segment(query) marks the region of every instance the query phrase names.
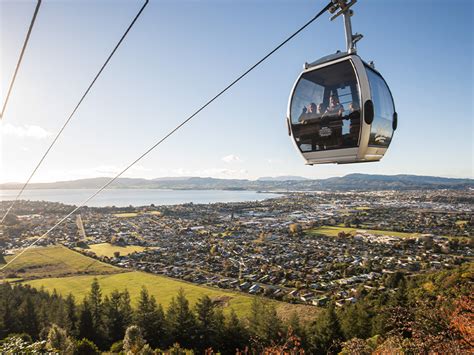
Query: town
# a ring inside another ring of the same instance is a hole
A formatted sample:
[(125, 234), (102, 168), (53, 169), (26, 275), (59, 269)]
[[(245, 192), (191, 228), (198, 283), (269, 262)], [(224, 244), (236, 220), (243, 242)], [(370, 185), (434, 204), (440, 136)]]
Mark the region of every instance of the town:
[[(192, 283), (260, 295), (287, 302), (322, 306), (332, 299), (339, 307), (356, 302), (361, 290), (384, 290), (387, 277), (398, 272), (413, 275), (433, 270), (449, 268), (473, 260), (474, 194), (470, 191), (435, 190), (430, 191), (328, 192), (289, 192), (278, 198), (255, 202), (202, 204), (189, 204), (166, 206), (84, 208), (36, 244), (42, 246), (61, 244), (71, 249), (122, 268), (138, 270), (184, 280)], [(20, 201), (10, 215), (0, 234), (1, 245), (5, 255), (13, 254), (31, 244), (74, 207), (48, 202)], [(115, 252), (108, 256), (95, 253), (92, 246), (105, 244), (118, 247), (137, 246), (137, 250), (130, 253)], [(7, 277), (22, 277), (18, 273)], [(3, 202), (1, 206), (5, 210), (7, 203)]]

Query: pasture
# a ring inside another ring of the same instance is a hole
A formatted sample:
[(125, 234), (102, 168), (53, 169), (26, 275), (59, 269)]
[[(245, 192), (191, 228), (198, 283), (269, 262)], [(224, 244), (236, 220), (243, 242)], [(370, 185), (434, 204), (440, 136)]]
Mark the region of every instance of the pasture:
[(96, 255), (101, 256), (114, 257), (114, 252), (119, 252), (121, 256), (129, 255), (131, 253), (144, 251), (146, 248), (141, 246), (137, 246), (131, 245), (123, 246), (113, 245), (109, 243), (100, 243), (98, 244), (93, 244), (89, 245), (89, 250), (95, 253)]
[[(162, 276), (135, 271), (111, 275), (101, 275), (97, 276), (103, 295), (109, 294), (114, 290), (129, 290), (133, 306), (135, 306), (141, 289), (144, 285), (156, 299), (166, 309), (174, 296), (176, 296), (180, 288), (184, 289), (185, 295), (193, 306), (199, 298), (206, 294), (221, 306), (226, 314), (231, 308), (240, 316), (245, 316), (249, 314), (253, 296), (242, 293), (196, 285), (191, 283)], [(43, 287), (47, 290), (51, 291), (55, 290), (64, 296), (71, 292), (80, 302), (90, 290), (90, 286), (95, 276), (86, 275), (61, 278), (53, 278), (33, 280), (26, 283), (36, 288)], [(276, 305), (277, 311), (282, 318), (288, 319), (293, 312), (297, 312), (301, 320), (306, 321), (313, 319), (318, 311), (316, 307), (301, 305), (295, 305), (274, 301), (269, 301)]]
[[(6, 268), (2, 272), (2, 277), (28, 279), (39, 278), (60, 277), (85, 274), (93, 275), (108, 274), (123, 272), (118, 268), (88, 257), (62, 246), (53, 246), (51, 247), (34, 247), (29, 249), (16, 259)], [(14, 255), (4, 257), (7, 262), (13, 259)]]
[(378, 230), (359, 228), (353, 228), (338, 226), (324, 226), (316, 228), (306, 231), (307, 234), (314, 235), (337, 236), (341, 231), (348, 234), (355, 235), (357, 231), (366, 232), (376, 235), (385, 235), (404, 238), (411, 237), (416, 237), (420, 234), (416, 233), (409, 233), (390, 231), (382, 230)]

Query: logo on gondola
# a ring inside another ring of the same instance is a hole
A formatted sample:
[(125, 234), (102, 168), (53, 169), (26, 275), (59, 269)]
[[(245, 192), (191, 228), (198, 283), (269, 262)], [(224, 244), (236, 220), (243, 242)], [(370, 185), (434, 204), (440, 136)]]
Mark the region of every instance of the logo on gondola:
[(319, 134), (322, 137), (326, 137), (331, 135), (332, 134), (332, 130), (328, 127), (324, 127), (320, 129)]

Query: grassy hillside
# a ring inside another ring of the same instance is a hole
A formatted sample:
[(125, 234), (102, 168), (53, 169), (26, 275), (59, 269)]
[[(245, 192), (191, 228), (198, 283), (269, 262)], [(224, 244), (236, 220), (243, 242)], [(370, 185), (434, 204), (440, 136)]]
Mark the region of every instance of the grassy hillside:
[[(205, 294), (217, 301), (223, 306), (224, 310), (234, 309), (240, 316), (248, 315), (253, 296), (243, 293), (202, 286), (162, 276), (141, 272), (134, 271), (130, 272), (101, 262), (61, 246), (33, 248), (27, 251), (12, 263), (1, 276), (5, 276), (12, 282), (23, 281), (38, 289), (43, 286), (46, 290), (51, 291), (55, 289), (64, 296), (72, 292), (78, 301), (82, 301), (83, 297), (89, 290), (93, 278), (97, 276), (105, 296), (115, 289), (122, 290), (127, 288), (131, 295), (132, 303), (136, 305), (136, 299), (142, 287), (146, 286), (162, 305), (167, 307), (172, 297), (176, 295), (179, 289), (183, 288), (192, 305), (198, 298)], [(299, 315), (301, 320), (305, 321), (313, 320), (318, 309), (311, 306), (289, 304), (281, 302), (271, 301), (275, 303), (279, 314), (283, 319), (287, 319), (295, 310)], [(12, 256), (5, 258), (10, 261)], [(106, 244), (105, 251), (109, 250)]]
[(127, 255), (136, 252), (141, 252), (147, 248), (140, 246), (135, 246), (129, 245), (124, 247), (110, 244), (111, 243), (101, 243), (99, 244), (95, 244), (89, 245), (89, 250), (95, 253), (96, 255), (101, 256), (113, 257), (115, 252), (119, 252), (121, 256)]
[[(244, 316), (248, 314), (252, 300), (252, 296), (237, 292), (227, 291), (215, 288), (200, 286), (162, 276), (141, 272), (136, 271), (110, 275), (103, 275), (97, 276), (104, 295), (111, 293), (114, 289), (123, 290), (126, 288), (130, 293), (133, 305), (136, 305), (136, 301), (142, 286), (146, 286), (150, 293), (156, 297), (157, 301), (166, 308), (171, 301), (172, 297), (177, 295), (179, 289), (183, 288), (187, 297), (192, 305), (201, 297), (206, 294), (213, 299), (219, 302), (225, 310), (234, 309), (239, 315)], [(55, 289), (62, 295), (66, 295), (71, 292), (80, 301), (89, 292), (90, 286), (94, 276), (74, 276), (74, 277), (39, 279), (26, 282), (36, 288), (44, 287), (47, 290), (51, 291)], [(315, 307), (300, 305), (294, 305), (272, 301), (276, 304), (278, 313), (284, 318), (288, 318), (294, 310), (299, 314), (301, 319), (309, 320), (314, 318), (317, 311)]]
[(307, 233), (316, 235), (337, 236), (339, 232), (343, 232), (354, 235), (358, 230), (363, 231), (377, 235), (385, 235), (399, 237), (415, 237), (419, 234), (415, 233), (408, 233), (391, 231), (379, 230), (375, 230), (360, 228), (353, 228), (334, 226), (324, 226), (316, 228), (307, 231)]
[[(60, 277), (85, 274), (93, 275), (119, 273), (123, 271), (119, 268), (106, 264), (73, 251), (63, 246), (56, 246), (52, 247), (45, 247), (31, 248), (15, 260), (5, 269), (0, 274), (3, 277), (28, 279), (39, 278)], [(7, 262), (15, 256), (5, 256)]]

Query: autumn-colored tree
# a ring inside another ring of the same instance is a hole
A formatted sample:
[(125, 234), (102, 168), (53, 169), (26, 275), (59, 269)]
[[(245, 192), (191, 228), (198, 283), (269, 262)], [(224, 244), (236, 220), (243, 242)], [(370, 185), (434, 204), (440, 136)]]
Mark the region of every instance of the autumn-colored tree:
[(264, 348), (262, 354), (267, 355), (282, 355), (280, 354), (289, 355), (300, 355), (305, 354), (305, 352), (301, 345), (301, 339), (293, 333), (293, 331), (290, 327), (285, 337), (284, 335), (279, 342), (268, 347)]

